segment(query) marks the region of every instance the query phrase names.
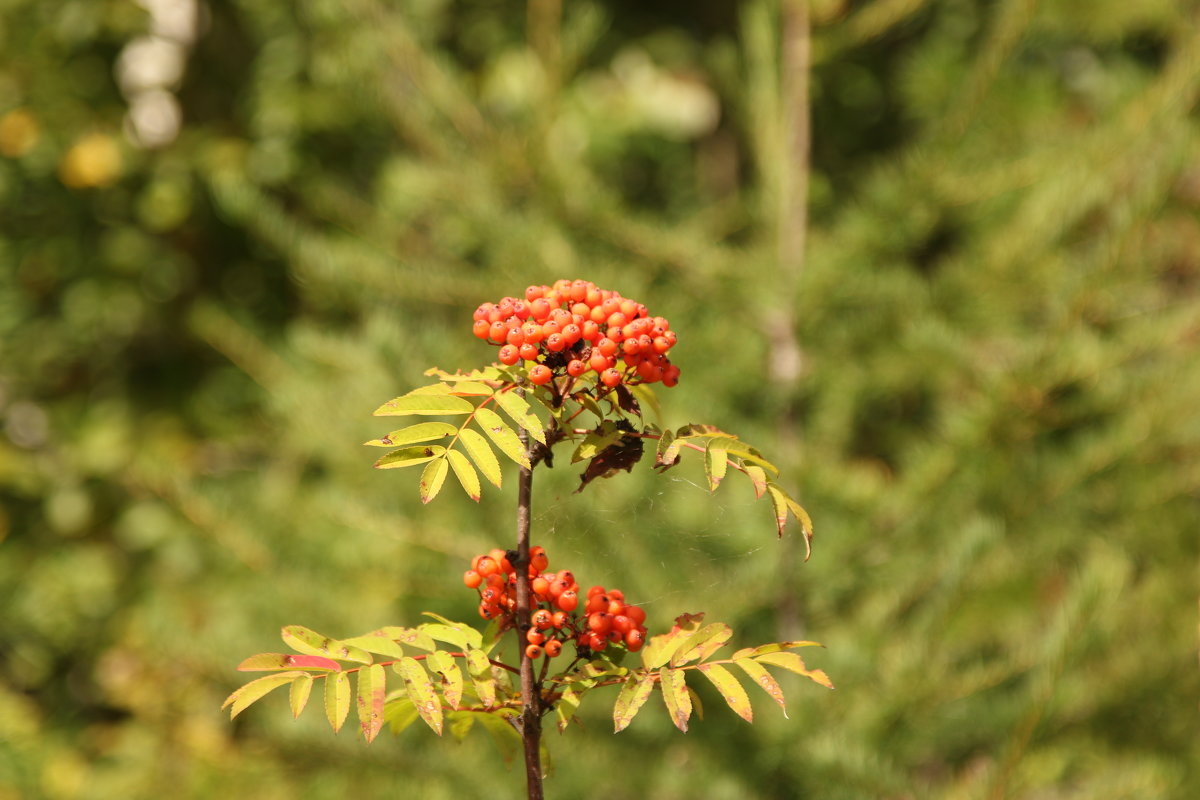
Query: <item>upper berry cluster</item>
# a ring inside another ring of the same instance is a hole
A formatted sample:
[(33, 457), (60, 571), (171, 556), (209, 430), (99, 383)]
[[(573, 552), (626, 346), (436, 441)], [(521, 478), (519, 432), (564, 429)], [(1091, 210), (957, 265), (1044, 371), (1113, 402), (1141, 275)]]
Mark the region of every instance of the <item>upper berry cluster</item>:
[(522, 360), (533, 363), (528, 372), (530, 381), (540, 386), (564, 374), (576, 379), (594, 371), (600, 383), (611, 388), (621, 384), (662, 382), (668, 388), (677, 384), (680, 371), (666, 356), (677, 340), (665, 317), (652, 317), (644, 305), (587, 281), (562, 279), (551, 285), (530, 285), (523, 298), (505, 297), (497, 303), (483, 302), (474, 313), (473, 333), (479, 338), (500, 346), (499, 361), (510, 366)]

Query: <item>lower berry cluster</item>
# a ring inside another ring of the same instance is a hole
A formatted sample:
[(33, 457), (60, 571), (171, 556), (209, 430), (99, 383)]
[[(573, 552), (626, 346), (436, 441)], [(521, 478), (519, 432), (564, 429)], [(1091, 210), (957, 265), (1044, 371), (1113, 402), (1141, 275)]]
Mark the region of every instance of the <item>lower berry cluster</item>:
[[(646, 641), (645, 612), (640, 607), (626, 603), (620, 589), (607, 590), (602, 586), (592, 586), (581, 600), (577, 582), (569, 570), (549, 572), (545, 549), (536, 545), (530, 551), (529, 575), (531, 594), (531, 625), (528, 631), (526, 653), (530, 659), (543, 657), (553, 658), (562, 652), (565, 643), (574, 642), (578, 651), (600, 652), (610, 646), (623, 647), (632, 653), (640, 650)], [(516, 625), (516, 572), (505, 551), (496, 549), (474, 558), (463, 579), (466, 586), (478, 590), (480, 598), (479, 613), (484, 619), (498, 619), (508, 628)]]

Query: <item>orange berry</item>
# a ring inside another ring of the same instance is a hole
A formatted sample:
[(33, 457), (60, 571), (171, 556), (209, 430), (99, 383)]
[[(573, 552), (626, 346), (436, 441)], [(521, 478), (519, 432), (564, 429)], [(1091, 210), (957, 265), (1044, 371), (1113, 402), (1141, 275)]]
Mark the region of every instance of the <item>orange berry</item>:
[(463, 578), (464, 584), (469, 588), (473, 589), (478, 587), (483, 583), (483, 578), (476, 570), (472, 569), (465, 572)]
[(491, 324), (485, 319), (477, 319), (472, 326), (473, 333), (477, 338), (486, 339), (490, 336)]
[(552, 618), (552, 628), (560, 629), (566, 625), (570, 618), (569, 613), (561, 610), (553, 613)]
[(605, 612), (589, 614), (587, 622), (588, 628), (592, 631), (599, 634), (605, 634), (612, 628), (612, 616)]
[(533, 593), (544, 598), (548, 597), (550, 582), (545, 577), (539, 576), (530, 581), (530, 587)]
[(629, 617), (635, 624), (640, 626), (645, 621), (646, 615), (645, 611), (639, 607), (632, 605), (626, 605), (622, 611), (623, 615)]
[(526, 637), (528, 644), (538, 645), (542, 645), (546, 639), (545, 635), (538, 630), (530, 628), (527, 632)]
[(560, 610), (568, 612), (574, 611), (578, 605), (578, 594), (574, 589), (569, 589), (560, 593), (555, 599), (555, 603)]
[(552, 627), (553, 615), (548, 609), (538, 609), (531, 614), (531, 623), (537, 628), (543, 630)]
[(501, 614), (501, 609), (496, 604), (481, 603), (479, 607), (479, 613), (482, 618), (490, 620), (493, 619)]
[(519, 346), (518, 351), (521, 359), (528, 361), (536, 360), (539, 354), (539, 350), (536, 345), (525, 343)]
[(635, 628), (627, 633), (624, 639), (626, 645), (630, 652), (636, 652), (641, 649), (645, 642), (645, 634), (643, 630)]
[(512, 365), (517, 363), (520, 359), (520, 352), (518, 346), (511, 344), (506, 344), (499, 349), (498, 360), (505, 365)]
[(544, 571), (548, 566), (548, 558), (544, 548), (540, 546), (536, 546), (530, 549), (530, 560), (531, 566), (535, 568), (538, 572)]
[(601, 353), (598, 349), (594, 349), (588, 363), (589, 367), (598, 373), (600, 373), (609, 368), (614, 364), (612, 358)]
[(589, 588), (586, 595), (589, 599), (594, 596), (597, 595), (605, 594), (605, 590), (603, 586), (598, 585), (594, 585)]
[(552, 658), (558, 656), (562, 650), (562, 642), (556, 639), (552, 639), (544, 643), (544, 650), (547, 656)]
[(537, 659), (543, 655), (543, 648), (537, 644), (529, 644), (525, 650), (525, 655), (530, 659)]
[(567, 374), (573, 377), (579, 377), (587, 371), (588, 367), (582, 360), (574, 359), (567, 364)]
[(490, 575), (500, 572), (500, 566), (498, 562), (489, 556), (483, 556), (479, 561), (475, 568), (485, 578)]
[(612, 388), (618, 385), (621, 381), (622, 376), (620, 372), (614, 368), (610, 368), (602, 371), (600, 378), (601, 382), (607, 387)]
[(537, 364), (529, 369), (529, 379), (535, 385), (543, 385), (549, 382), (553, 376), (550, 368), (542, 364)]
[(509, 328), (507, 324), (502, 321), (495, 321), (491, 323), (489, 330), (489, 337), (493, 342), (502, 343), (506, 340)]

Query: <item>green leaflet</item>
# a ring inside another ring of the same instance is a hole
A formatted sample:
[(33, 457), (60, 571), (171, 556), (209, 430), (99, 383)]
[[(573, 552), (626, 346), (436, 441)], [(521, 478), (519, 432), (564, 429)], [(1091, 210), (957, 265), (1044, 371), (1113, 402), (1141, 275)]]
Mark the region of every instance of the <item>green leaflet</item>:
[(386, 626), (373, 632), (368, 636), (381, 636), (394, 640), (399, 643), (427, 651), (435, 650), (435, 645), (431, 637), (419, 628), (408, 628), (400, 626)]
[(781, 708), (786, 719), (788, 717), (782, 688), (770, 673), (759, 663), (747, 658), (735, 658), (734, 663), (745, 672), (750, 679), (767, 693)]
[(366, 446), (395, 447), (439, 439), (454, 435), (458, 431), (458, 427), (445, 422), (427, 422), (414, 425), (391, 432), (385, 436), (366, 442)]
[(498, 406), (518, 425), (523, 428), (540, 443), (547, 444), (541, 420), (532, 413), (530, 403), (514, 391), (502, 391), (495, 392), (494, 399)]
[(498, 460), (483, 435), (470, 428), (463, 428), (460, 433), (460, 441), (477, 468), (496, 488), (501, 488), (501, 473)]
[(229, 695), (222, 705), (222, 709), (231, 705), (231, 720), (253, 703), (278, 687), (289, 683), (296, 678), (302, 676), (308, 676), (305, 672), (294, 671), (265, 676), (254, 680), (244, 685)]
[(476, 410), (475, 421), (484, 432), (501, 451), (521, 466), (527, 468), (531, 466), (526, 451), (517, 434), (497, 413), (486, 407), (481, 407)]
[(339, 731), (346, 719), (350, 706), (350, 679), (348, 673), (342, 672), (326, 678), (324, 702), (327, 719), (335, 732)]
[(555, 711), (557, 719), (557, 730), (561, 733), (567, 728), (583, 698), (583, 693), (576, 689), (570, 688), (563, 691), (555, 706)]
[(375, 633), (342, 640), (340, 644), (359, 648), (368, 652), (393, 658), (403, 657), (404, 652), (401, 646), (391, 638)]
[(687, 688), (684, 670), (663, 667), (659, 672), (663, 699), (673, 723), (682, 731), (686, 733), (692, 710), (692, 698)]
[(809, 678), (815, 682), (833, 690), (834, 686), (827, 675), (821, 670), (809, 670), (802, 659), (798, 654), (789, 652), (773, 652), (758, 656), (755, 660), (759, 662), (778, 666)]
[(386, 672), (381, 665), (372, 665), (359, 670), (357, 683), (356, 704), (360, 727), (367, 742), (371, 743), (381, 730), (384, 720), (384, 706), (386, 695)]
[(751, 648), (741, 648), (730, 657), (735, 660), (746, 658), (751, 658), (768, 653), (779, 652), (795, 648), (812, 646), (823, 647), (820, 643), (812, 641), (802, 640), (804, 641), (791, 641), (770, 643)]
[(729, 626), (723, 623), (713, 623), (698, 630), (680, 642), (670, 660), (671, 666), (678, 666), (692, 660), (703, 660), (725, 644), (731, 638), (733, 631)]
[(478, 502), (481, 495), (481, 486), (477, 472), (465, 455), (457, 450), (452, 450), (447, 453), (447, 457), (457, 479), (464, 490), (471, 499)]
[(482, 647), (482, 635), (474, 628), (468, 625), (451, 621), (429, 612), (424, 612), (429, 616), (439, 619), (440, 623), (423, 623), (420, 629), (433, 639), (456, 646), (461, 649), (478, 648)]
[(468, 414), (475, 410), (475, 406), (467, 400), (453, 395), (437, 393), (432, 393), (434, 387), (425, 387), (387, 402), (373, 412), (375, 416), (436, 415), (451, 415)]
[(669, 430), (663, 430), (657, 444), (655, 466), (664, 468), (672, 465), (678, 456), (678, 447), (674, 451), (674, 456), (668, 460), (667, 455), (675, 439), (675, 435), (673, 431)]
[(449, 463), (446, 458), (439, 458), (428, 463), (422, 473), (419, 483), (419, 493), (422, 503), (426, 504), (434, 499), (441, 489), (449, 469)]
[(654, 687), (653, 675), (630, 676), (622, 686), (614, 706), (614, 733), (624, 730), (631, 722), (648, 698)]
[(433, 684), (428, 674), (418, 661), (406, 656), (394, 665), (394, 669), (402, 676), (408, 697), (412, 701), (421, 717), (432, 730), (440, 736), (443, 729), (443, 711), (435, 692)]
[(466, 658), (468, 670), (476, 693), (484, 707), (494, 706), (496, 701), (496, 684), (488, 657), (481, 649), (468, 649)]
[(722, 447), (716, 445), (715, 440), (711, 440), (705, 450), (704, 455), (705, 472), (710, 492), (715, 491), (725, 476), (728, 464), (727, 457), (727, 451)]
[(432, 653), (426, 658), (426, 665), (430, 670), (440, 675), (442, 679), (442, 694), (448, 706), (455, 709), (460, 708), (464, 686), (464, 681), (462, 672), (453, 658), (447, 652), (438, 650)]
[(313, 681), (311, 674), (305, 674), (293, 680), (290, 689), (289, 700), (294, 719), (298, 717), (307, 703), (310, 695)]
[(419, 714), (416, 708), (407, 696), (392, 696), (385, 705), (384, 718), (393, 734), (399, 734), (419, 718)]
[(380, 469), (402, 468), (419, 465), (440, 457), (445, 453), (446, 447), (439, 445), (420, 445), (412, 447), (403, 448), (389, 452), (375, 462), (374, 467)]
[(300, 653), (309, 655), (330, 657), (335, 655), (331, 649), (336, 641), (299, 625), (292, 625), (282, 628), (281, 637), (285, 643)]
[(753, 711), (747, 694), (737, 678), (727, 669), (719, 664), (701, 664), (698, 668), (715, 686), (729, 707), (736, 713), (748, 722), (753, 722)]
[(759, 466), (744, 464), (743, 469), (752, 482), (757, 499), (761, 499), (767, 488), (768, 481), (764, 470)]
[[(506, 713), (492, 713), (476, 714), (478, 724), (488, 731), (499, 750), (506, 764), (511, 763), (521, 751), (522, 741), (514, 726), (507, 719), (516, 712)], [(506, 708), (505, 712), (510, 712)]]

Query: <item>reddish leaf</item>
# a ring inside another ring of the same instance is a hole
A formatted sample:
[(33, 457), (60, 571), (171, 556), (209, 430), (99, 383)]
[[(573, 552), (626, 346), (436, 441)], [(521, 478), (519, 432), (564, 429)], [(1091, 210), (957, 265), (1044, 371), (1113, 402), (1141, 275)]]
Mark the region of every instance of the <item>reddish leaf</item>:
[(356, 705), (361, 729), (367, 742), (371, 743), (381, 730), (384, 720), (384, 705), (386, 697), (386, 673), (382, 665), (373, 665), (360, 669), (358, 678)]
[(236, 668), (240, 671), (265, 671), (307, 669), (313, 669), (329, 671), (341, 671), (341, 666), (338, 662), (331, 659), (319, 656), (273, 653), (262, 653), (247, 658)]

